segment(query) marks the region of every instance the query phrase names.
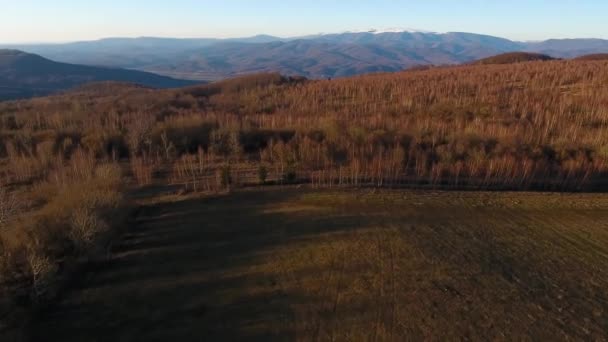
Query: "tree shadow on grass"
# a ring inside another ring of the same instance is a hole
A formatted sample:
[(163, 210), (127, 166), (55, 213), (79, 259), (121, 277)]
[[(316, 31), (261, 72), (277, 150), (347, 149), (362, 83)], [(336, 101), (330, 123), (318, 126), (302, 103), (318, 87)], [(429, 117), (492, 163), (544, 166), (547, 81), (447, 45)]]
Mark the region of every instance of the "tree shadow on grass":
[(310, 301), (305, 296), (282, 291), (273, 276), (253, 269), (264, 258), (272, 257), (273, 248), (304, 239), (310, 239), (321, 232), (328, 233), (357, 229), (366, 226), (359, 216), (337, 218), (325, 215), (316, 216), (303, 208), (304, 215), (268, 210), (297, 198), (303, 191), (277, 189), (269, 191), (243, 191), (224, 197), (209, 199), (192, 199), (142, 208), (137, 223), (114, 249), (114, 258), (102, 267), (90, 267), (64, 298), (41, 315), (32, 326), (31, 339), (35, 341), (163, 341), (174, 339), (181, 341), (220, 340), (294, 340), (293, 315), (289, 303)]

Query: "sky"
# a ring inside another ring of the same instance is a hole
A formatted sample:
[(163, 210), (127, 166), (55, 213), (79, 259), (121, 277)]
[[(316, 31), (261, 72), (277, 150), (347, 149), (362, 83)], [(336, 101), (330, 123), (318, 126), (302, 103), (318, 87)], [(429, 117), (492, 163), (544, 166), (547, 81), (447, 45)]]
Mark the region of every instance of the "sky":
[(346, 31), (400, 27), (439, 32), (469, 32), (493, 35), (518, 40), (542, 40), (550, 38), (608, 38), (608, 0), (492, 0), (414, 0), (410, 1), (370, 0), (198, 0), (102, 0), (0, 0), (0, 43), (61, 42), (98, 39), (108, 37), (135, 37), (144, 36), (189, 38), (204, 37), (244, 37), (262, 34), (289, 37), (321, 33), (334, 33)]

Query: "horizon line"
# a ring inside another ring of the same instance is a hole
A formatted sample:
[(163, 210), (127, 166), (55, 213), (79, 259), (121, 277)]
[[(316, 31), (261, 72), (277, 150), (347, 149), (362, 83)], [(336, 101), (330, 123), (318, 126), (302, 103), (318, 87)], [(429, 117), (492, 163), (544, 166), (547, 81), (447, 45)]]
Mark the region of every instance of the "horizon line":
[(289, 36), (279, 36), (265, 33), (243, 36), (226, 36), (222, 37), (204, 36), (170, 36), (158, 35), (108, 36), (70, 40), (42, 41), (0, 42), (1, 46), (22, 45), (57, 45), (88, 42), (94, 42), (115, 39), (160, 39), (183, 40), (201, 40), (205, 39), (222, 41), (223, 40), (248, 39), (265, 36), (280, 39), (292, 40), (297, 39), (307, 39), (320, 36), (329, 35), (352, 34), (363, 34), (367, 33), (372, 34), (407, 33), (430, 34), (441, 35), (455, 33), (463, 33), (494, 37), (509, 40), (515, 42), (531, 43), (552, 40), (575, 40), (580, 39), (603, 40), (608, 40), (608, 38), (592, 37), (556, 37), (541, 39), (520, 40), (508, 38), (498, 35), (464, 31), (453, 31), (441, 32), (421, 30), (405, 29), (402, 31), (385, 31), (373, 29), (367, 30), (349, 30), (337, 32), (321, 32), (309, 34)]

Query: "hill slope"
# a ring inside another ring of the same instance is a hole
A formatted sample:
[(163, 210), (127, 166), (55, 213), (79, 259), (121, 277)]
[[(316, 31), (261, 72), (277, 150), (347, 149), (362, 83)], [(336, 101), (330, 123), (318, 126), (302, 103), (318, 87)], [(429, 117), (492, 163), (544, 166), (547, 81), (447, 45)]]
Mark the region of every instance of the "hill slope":
[(608, 53), (604, 53), (606, 54), (593, 54), (581, 56), (575, 59), (580, 60), (594, 61), (603, 60), (608, 60)]
[(86, 66), (54, 62), (39, 56), (16, 50), (0, 50), (0, 100), (14, 99), (45, 95), (91, 82), (104, 81), (117, 81), (134, 83), (155, 88), (168, 88), (186, 86), (193, 82), (174, 79), (168, 77), (140, 71), (98, 67)]
[[(134, 127), (136, 133), (142, 120), (148, 122), (147, 127), (157, 126), (145, 141), (156, 142), (158, 154), (166, 153), (161, 141), (170, 142), (175, 157), (199, 151), (208, 151), (215, 154), (245, 156), (265, 162), (286, 162), (275, 155), (288, 156), (297, 155), (297, 170), (307, 181), (328, 182), (333, 173), (322, 173), (337, 165), (350, 175), (350, 181), (356, 183), (392, 179), (400, 184), (426, 184), (489, 189), (608, 190), (608, 152), (606, 105), (608, 94), (608, 69), (605, 61), (555, 61), (482, 66), (476, 65), (431, 68), (427, 71), (391, 73), (325, 81), (307, 81), (273, 74), (249, 76), (205, 85), (167, 90), (132, 88), (119, 89), (113, 84), (108, 92), (95, 87), (48, 98), (29, 101), (27, 107), (8, 103), (0, 108), (0, 114), (15, 115), (15, 119), (5, 119), (6, 124), (29, 117), (39, 123), (41, 113), (72, 113), (65, 124), (78, 133), (86, 126), (79, 126), (76, 116), (88, 121), (93, 115), (102, 123), (116, 119), (111, 113), (124, 113), (130, 122), (106, 127), (117, 137), (127, 134), (119, 127)], [(151, 151), (142, 145), (92, 136), (82, 141), (100, 139), (98, 155), (117, 152), (122, 157)], [(285, 177), (278, 168), (271, 172), (270, 180)], [(54, 120), (46, 125), (58, 125)], [(274, 146), (280, 141), (284, 146)]]
[(478, 60), (474, 64), (479, 64), (483, 65), (490, 64), (507, 64), (527, 62), (536, 61), (545, 61), (554, 60), (555, 58), (547, 55), (535, 53), (517, 52), (507, 53), (494, 56)]

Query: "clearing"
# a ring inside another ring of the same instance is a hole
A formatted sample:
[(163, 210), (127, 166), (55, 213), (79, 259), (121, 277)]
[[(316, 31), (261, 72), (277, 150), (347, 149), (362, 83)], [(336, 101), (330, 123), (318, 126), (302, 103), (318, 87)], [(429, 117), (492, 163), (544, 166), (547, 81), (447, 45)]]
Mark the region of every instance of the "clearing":
[(214, 198), (184, 198), (158, 197), (143, 206), (132, 229), (116, 247), (109, 263), (92, 267), (57, 304), (41, 315), (30, 329), (33, 341), (333, 340), (442, 340), (449, 339), (518, 340), (607, 339), (608, 332), (608, 195), (591, 194), (500, 193), (401, 191), (281, 189), (246, 190)]

